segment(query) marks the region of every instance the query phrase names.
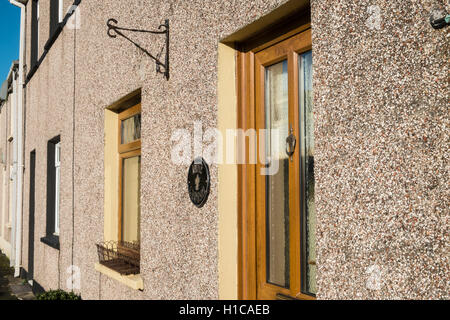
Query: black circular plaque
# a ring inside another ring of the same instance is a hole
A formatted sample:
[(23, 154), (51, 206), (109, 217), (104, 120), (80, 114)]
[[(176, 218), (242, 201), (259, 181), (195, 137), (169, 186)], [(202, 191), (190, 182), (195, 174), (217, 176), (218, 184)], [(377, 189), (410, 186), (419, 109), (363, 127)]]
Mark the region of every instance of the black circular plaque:
[(209, 195), (210, 189), (210, 177), (209, 168), (207, 164), (203, 158), (199, 157), (194, 160), (190, 166), (188, 173), (188, 190), (190, 198), (194, 205), (200, 208), (205, 204)]

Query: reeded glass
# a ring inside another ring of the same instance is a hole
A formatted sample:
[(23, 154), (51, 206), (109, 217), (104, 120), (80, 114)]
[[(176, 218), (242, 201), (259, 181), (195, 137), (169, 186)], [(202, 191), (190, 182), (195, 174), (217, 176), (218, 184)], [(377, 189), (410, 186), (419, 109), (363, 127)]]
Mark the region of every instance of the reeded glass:
[(122, 186), (122, 240), (131, 242), (136, 241), (140, 242), (140, 178), (141, 156), (134, 156), (136, 157), (124, 158), (123, 161), (123, 167), (122, 175), (123, 173)]
[(137, 114), (121, 121), (121, 144), (126, 144), (137, 140), (141, 138), (141, 114)]
[[(284, 287), (289, 287), (289, 189), (289, 160), (285, 150), (285, 139), (289, 132), (288, 78), (287, 62), (286, 60), (266, 68), (265, 75), (265, 124), (267, 131), (265, 150), (266, 154), (266, 159), (279, 162), (279, 169), (277, 173), (266, 176), (266, 247), (267, 267), (266, 272), (267, 278), (267, 282)], [(278, 130), (278, 135), (274, 135), (270, 130)]]
[(300, 118), (301, 146), (302, 146), (301, 155), (302, 176), (303, 180), (300, 197), (303, 199), (303, 214), (306, 224), (306, 233), (304, 251), (306, 272), (305, 276), (306, 280), (306, 291), (310, 293), (316, 293), (316, 238), (315, 234), (316, 226), (316, 214), (314, 196), (314, 188), (315, 184), (314, 173), (314, 130), (313, 107), (312, 76), (312, 51), (299, 55), (299, 96), (300, 108), (299, 112)]

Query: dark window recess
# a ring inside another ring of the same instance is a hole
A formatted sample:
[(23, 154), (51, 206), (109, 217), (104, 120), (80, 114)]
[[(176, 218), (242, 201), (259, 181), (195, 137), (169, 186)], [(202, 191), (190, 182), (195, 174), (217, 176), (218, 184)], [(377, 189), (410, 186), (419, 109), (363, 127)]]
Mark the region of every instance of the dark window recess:
[(50, 31), (49, 38), (52, 38), (58, 28), (59, 24), (59, 0), (50, 0)]
[(38, 22), (37, 18), (38, 2), (37, 0), (33, 0), (32, 3), (32, 9), (31, 30), (31, 42), (30, 65), (31, 65), (30, 69), (32, 69), (36, 67), (38, 59)]
[(60, 136), (58, 136), (48, 141), (47, 152), (47, 204), (46, 227), (46, 236), (43, 238), (41, 238), (41, 243), (42, 242), (59, 250), (59, 236), (54, 234), (55, 230), (55, 200), (56, 180), (55, 157), (55, 148), (56, 144), (60, 142)]

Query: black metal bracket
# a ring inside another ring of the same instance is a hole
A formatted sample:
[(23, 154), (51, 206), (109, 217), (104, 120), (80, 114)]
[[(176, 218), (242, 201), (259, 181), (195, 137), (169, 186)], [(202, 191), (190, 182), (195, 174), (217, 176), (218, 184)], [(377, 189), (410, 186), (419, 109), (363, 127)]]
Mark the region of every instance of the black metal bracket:
[(449, 25), (450, 23), (450, 15), (444, 10), (435, 9), (435, 10), (431, 12), (430, 17), (430, 22), (431, 26), (435, 29), (441, 29)]
[(444, 27), (449, 25), (450, 23), (450, 15), (447, 14), (446, 17), (445, 17), (438, 19), (434, 20), (430, 19), (430, 22), (433, 28), (438, 29), (444, 28)]
[[(162, 24), (158, 27), (159, 31), (153, 31), (137, 29), (125, 28), (117, 26), (118, 21), (115, 19), (109, 19), (107, 22), (108, 31), (107, 32), (108, 36), (112, 38), (116, 38), (118, 34), (123, 37), (132, 43), (146, 54), (155, 61), (156, 65), (156, 69), (157, 73), (163, 74), (168, 81), (169, 77), (169, 21), (170, 20), (166, 19), (164, 24)], [(165, 58), (163, 63), (160, 59), (160, 53), (156, 56), (153, 55), (145, 49), (121, 32), (121, 31), (125, 31), (145, 33), (158, 34), (166, 34), (165, 49)]]

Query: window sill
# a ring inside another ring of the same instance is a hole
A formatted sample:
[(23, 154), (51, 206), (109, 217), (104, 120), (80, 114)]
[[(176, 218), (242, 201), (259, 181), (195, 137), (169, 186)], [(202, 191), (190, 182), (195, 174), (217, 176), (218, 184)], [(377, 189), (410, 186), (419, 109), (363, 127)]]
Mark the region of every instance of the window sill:
[(43, 237), (39, 240), (43, 243), (46, 244), (51, 247), (58, 250), (60, 249), (59, 238), (59, 236), (52, 235), (48, 235), (48, 236)]
[(144, 287), (143, 284), (143, 280), (139, 274), (135, 275), (129, 275), (125, 276), (99, 263), (95, 263), (95, 270), (107, 276), (108, 277), (120, 282), (121, 283), (135, 290), (140, 290), (142, 291)]

